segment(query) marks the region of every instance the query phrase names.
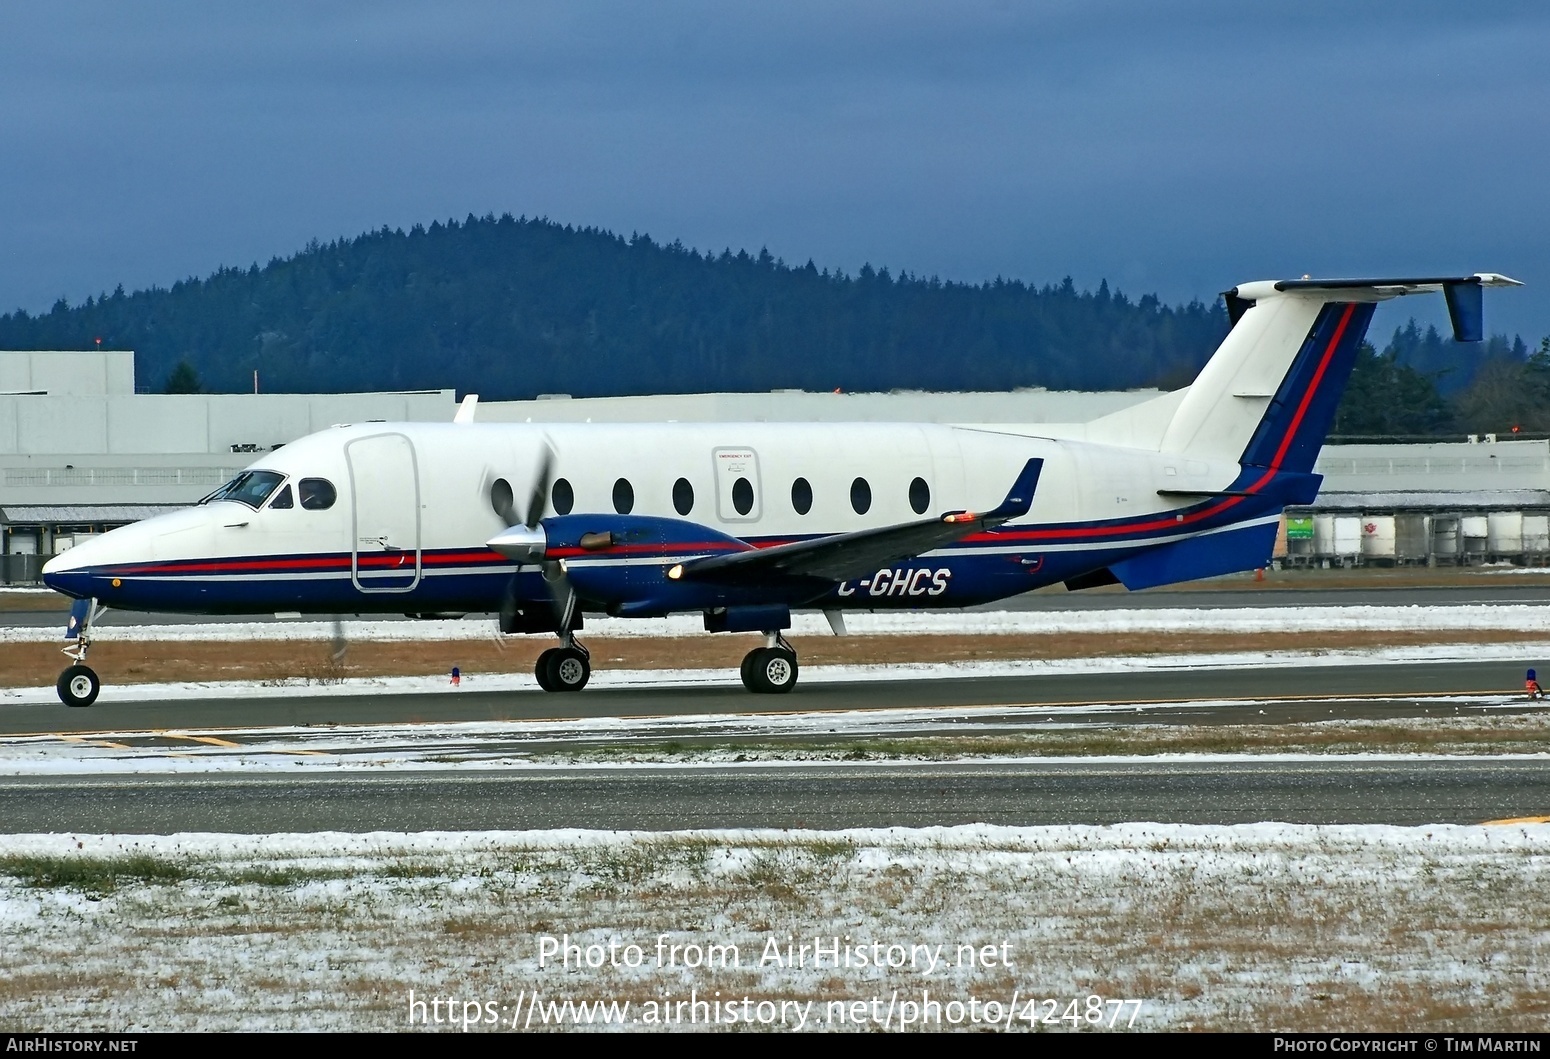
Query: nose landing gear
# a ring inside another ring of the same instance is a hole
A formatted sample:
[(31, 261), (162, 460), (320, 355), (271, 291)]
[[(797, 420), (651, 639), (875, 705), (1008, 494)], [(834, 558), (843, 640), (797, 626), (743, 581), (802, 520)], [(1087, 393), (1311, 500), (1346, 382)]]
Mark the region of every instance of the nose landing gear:
[(740, 674), (745, 687), (752, 693), (787, 693), (796, 685), (798, 677), (798, 666), (796, 652), (778, 631), (765, 632), (766, 646), (749, 652), (745, 657), (740, 668)]
[(96, 673), (85, 664), (90, 642), (89, 633), (90, 625), (100, 610), (97, 599), (88, 600), (77, 600), (73, 603), (65, 636), (68, 645), (61, 651), (74, 662), (62, 671), (56, 683), (56, 690), (62, 703), (71, 707), (89, 707), (96, 701), (102, 685)]

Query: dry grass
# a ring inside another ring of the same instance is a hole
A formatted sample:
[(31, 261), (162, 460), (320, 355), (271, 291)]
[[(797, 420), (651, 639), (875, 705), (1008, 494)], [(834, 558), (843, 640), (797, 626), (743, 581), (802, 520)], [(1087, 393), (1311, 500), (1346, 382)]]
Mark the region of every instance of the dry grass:
[(1339, 754), (1360, 753), (1505, 754), (1543, 753), (1550, 749), (1550, 714), (1536, 712), (1509, 716), (1361, 721), (1325, 721), (1276, 725), (1233, 724), (1207, 725), (1130, 724), (978, 735), (869, 736), (865, 738), (711, 739), (657, 743), (635, 742), (550, 750), (534, 756), (542, 762), (662, 762), (708, 760), (765, 761), (867, 761), (1026, 757), (1107, 756), (1176, 753), (1216, 754), (1309, 753)]
[[(325, 683), (348, 677), (446, 674), (455, 665), (465, 674), (530, 672), (539, 652), (553, 645), (552, 638), (536, 636), (481, 640), (352, 643), (342, 663), (334, 663), (328, 643), (304, 641), (198, 642), (96, 642), (91, 650), (91, 666), (113, 683), (232, 680), (274, 681), (302, 677)], [(798, 638), (793, 641), (805, 665), (984, 661), (1286, 650), (1342, 650), (1439, 644), (1543, 643), (1545, 634), (1508, 630), (1299, 632), (1294, 639), (1280, 633), (1124, 633), (870, 636)], [(599, 669), (702, 668), (735, 669), (757, 637), (724, 635), (674, 638), (584, 638)], [(0, 644), (0, 686), (25, 687), (52, 684), (64, 664), (56, 644)]]
[[(537, 838), (456, 853), (384, 849), (343, 876), (326, 853), (287, 862), (299, 872), (288, 886), (242, 881), (253, 863), (184, 857), (91, 903), (65, 880), (51, 887), (0, 878), (0, 900), (10, 909), (0, 935), (0, 1030), (80, 1030), (149, 1022), (202, 1030), (255, 1024), (283, 1028), (393, 1029), (406, 1026), (408, 992), (508, 1002), (536, 988), (552, 999), (607, 999), (642, 1004), (688, 993), (826, 1002), (931, 991), (938, 999), (1060, 998), (1138, 998), (1146, 1002), (1136, 1028), (1368, 1031), (1548, 1029), (1550, 977), (1544, 974), (1543, 895), (1550, 864), (1544, 839), (1501, 845), (1410, 830), (1385, 838), (1354, 830), (1299, 828), (1292, 837), (1132, 825), (1123, 836), (1104, 828), (1024, 829), (979, 837), (660, 836), (581, 841)], [(1013, 967), (949, 968), (929, 978), (905, 970), (791, 969), (759, 962), (767, 941), (809, 940), (815, 935), (860, 943), (1009, 944)], [(537, 935), (569, 935), (578, 944), (637, 942), (649, 951), (663, 932), (676, 944), (737, 944), (740, 966), (713, 970), (567, 971), (537, 967)]]

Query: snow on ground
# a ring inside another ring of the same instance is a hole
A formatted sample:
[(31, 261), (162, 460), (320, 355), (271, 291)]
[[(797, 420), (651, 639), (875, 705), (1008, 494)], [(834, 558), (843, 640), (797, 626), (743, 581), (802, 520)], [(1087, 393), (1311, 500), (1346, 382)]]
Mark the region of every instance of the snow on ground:
[[(1542, 758), (1550, 710), (1525, 712), (1521, 695), (1435, 697), (1428, 715), (1385, 721), (1334, 721), (1296, 726), (1274, 741), (1257, 740), (1221, 753), (1209, 727), (1174, 723), (1167, 715), (1208, 708), (1241, 710), (1247, 720), (1264, 713), (1265, 699), (1094, 705), (1038, 710), (1001, 706), (513, 721), (253, 727), (233, 724), (196, 730), (125, 730), (78, 735), (43, 734), (0, 737), (0, 776), (168, 775), (546, 769), (718, 768), (740, 770), (813, 764), (862, 769), (914, 761), (1080, 762), (1085, 765), (1132, 761), (1186, 760), (1193, 764), (1240, 761), (1323, 762), (1336, 752), (1342, 761), (1453, 760), (1463, 752), (1473, 761)], [(1105, 739), (1106, 755), (1091, 754), (1084, 732)], [(1389, 737), (1375, 753), (1358, 750), (1378, 731)], [(1114, 748), (1116, 730), (1129, 734), (1128, 751)], [(932, 740), (903, 747), (890, 741), (905, 737)], [(877, 748), (858, 759), (857, 747)]]
[[(1273, 607), (1216, 609), (1171, 608), (1076, 611), (926, 611), (845, 613), (846, 630), (853, 635), (905, 635), (928, 634), (976, 635), (1191, 632), (1243, 633), (1330, 631), (1475, 630), (1550, 631), (1550, 609), (1536, 605), (1458, 605)], [(94, 630), (97, 641), (170, 641), (331, 640), (336, 634), (333, 621), (242, 622), (140, 626), (129, 624), (133, 616), (110, 611)], [(352, 641), (477, 640), (497, 635), (492, 619), (418, 621), (349, 620), (342, 623), (344, 634)], [(696, 614), (650, 619), (587, 618), (585, 637), (678, 637), (704, 634), (703, 618)], [(0, 628), (0, 643), (43, 643), (61, 640), (62, 628), (19, 627)], [(795, 613), (792, 635), (831, 635), (827, 620), (819, 613)]]
[[(1139, 673), (1183, 669), (1274, 669), (1309, 665), (1330, 666), (1397, 663), (1504, 661), (1533, 665), (1550, 665), (1550, 641), (1536, 643), (1439, 645), (1350, 649), (1089, 657), (1081, 658), (803, 666), (800, 679), (803, 684), (893, 680), (1011, 677), (1091, 673)], [(99, 700), (103, 703), (222, 698), (292, 698), (302, 691), (308, 696), (357, 696), (366, 695), (530, 691), (539, 687), (532, 673), (464, 674), (456, 686), (445, 676), (370, 677), (320, 681), (300, 678), (247, 681), (175, 682), (103, 685)], [(588, 688), (651, 688), (738, 687), (740, 682), (735, 669), (608, 669), (602, 664), (594, 670)], [(0, 705), (57, 704), (57, 692), (51, 685), (20, 688), (0, 688)], [(449, 670), (458, 660), (449, 654)]]
[(481, 1029), (614, 1024), (786, 1029), (1076, 1028), (1199, 1029), (1269, 1030), (1550, 1030), (1544, 894), (1550, 883), (1550, 826), (1137, 825), (800, 831), (588, 832), (0, 837), (0, 1024), (9, 1030), (250, 1029)]

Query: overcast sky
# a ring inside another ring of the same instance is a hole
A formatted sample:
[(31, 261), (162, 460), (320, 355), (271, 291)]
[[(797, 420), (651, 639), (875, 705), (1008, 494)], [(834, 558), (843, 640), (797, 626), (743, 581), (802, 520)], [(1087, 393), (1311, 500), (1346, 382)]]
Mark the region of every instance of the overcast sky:
[(38, 310), (124, 284), (127, 290), (293, 253), (309, 240), (486, 212), (538, 215), (712, 249), (765, 246), (788, 261), (857, 269), (863, 262), (952, 279), (1107, 280), (1134, 295), (1205, 299), (1237, 281), (1287, 276), (1502, 271), (1532, 284), (1526, 291), (1488, 294), (1488, 326), (1536, 340), (1550, 330), (1550, 3), (1248, 3), (1073, 0), (1069, 2), (606, 2), (138, 3), (54, 1), (0, 8), (0, 309)]

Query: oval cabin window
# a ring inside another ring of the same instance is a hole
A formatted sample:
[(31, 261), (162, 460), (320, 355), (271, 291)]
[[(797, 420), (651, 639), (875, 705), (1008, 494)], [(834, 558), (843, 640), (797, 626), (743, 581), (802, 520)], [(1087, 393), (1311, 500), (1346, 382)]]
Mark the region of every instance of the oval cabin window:
[(673, 487), (672, 496), (674, 507), (679, 515), (686, 516), (690, 514), (693, 508), (694, 500), (694, 492), (691, 484), (686, 478), (678, 478)]
[(492, 485), (490, 491), (490, 502), (493, 511), (505, 521), (509, 523), (515, 519), (514, 500), (514, 494), (510, 484), (505, 478), (498, 478)]
[(851, 491), (851, 503), (854, 511), (858, 514), (865, 514), (869, 510), (872, 500), (870, 486), (864, 478), (859, 477), (853, 480)]
[(628, 480), (624, 478), (620, 478), (615, 482), (612, 493), (613, 505), (618, 514), (628, 514), (633, 510), (634, 498), (633, 488)]
[(798, 515), (805, 515), (809, 513), (813, 500), (813, 493), (810, 483), (804, 478), (799, 477), (793, 483), (791, 489), (791, 500), (793, 508)]
[(574, 505), (574, 493), (571, 485), (565, 478), (559, 478), (554, 482), (551, 492), (551, 504), (555, 513), (559, 515), (565, 515), (570, 513)]
[(733, 484), (731, 494), (734, 508), (739, 515), (748, 515), (752, 509), (754, 500), (753, 488), (749, 480), (744, 477), (738, 477)]
[(925, 514), (930, 504), (930, 488), (923, 478), (917, 477), (912, 480), (909, 489), (909, 500), (912, 510), (917, 514)]

